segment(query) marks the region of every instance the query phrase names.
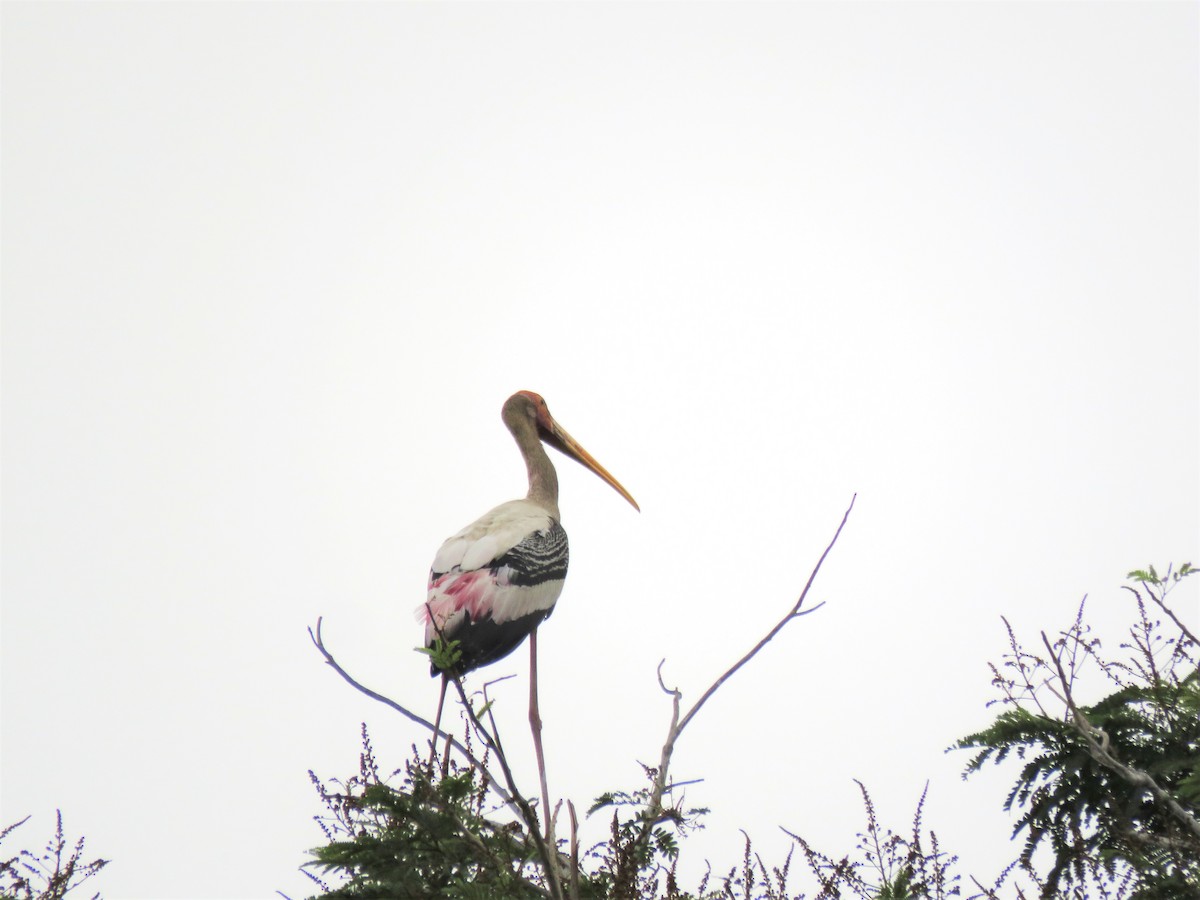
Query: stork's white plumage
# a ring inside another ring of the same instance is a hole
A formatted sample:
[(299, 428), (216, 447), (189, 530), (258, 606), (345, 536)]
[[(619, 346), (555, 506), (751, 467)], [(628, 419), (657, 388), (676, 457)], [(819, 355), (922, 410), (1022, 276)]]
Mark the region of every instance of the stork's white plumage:
[(444, 542), (435, 557), (432, 567), (434, 572), (448, 572), (457, 567), (466, 570), (478, 569), (516, 545), (530, 533), (549, 528), (554, 521), (545, 509), (525, 499), (506, 502), (494, 508)]

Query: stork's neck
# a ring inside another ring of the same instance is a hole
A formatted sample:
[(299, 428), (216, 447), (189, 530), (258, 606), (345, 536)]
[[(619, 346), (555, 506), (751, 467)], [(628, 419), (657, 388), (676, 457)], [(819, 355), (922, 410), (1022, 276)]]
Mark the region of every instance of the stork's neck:
[(515, 435), (519, 447), (526, 462), (529, 486), (527, 499), (545, 509), (549, 515), (557, 521), (560, 517), (558, 502), (558, 481), (556, 471), (535, 431), (522, 429), (522, 433)]

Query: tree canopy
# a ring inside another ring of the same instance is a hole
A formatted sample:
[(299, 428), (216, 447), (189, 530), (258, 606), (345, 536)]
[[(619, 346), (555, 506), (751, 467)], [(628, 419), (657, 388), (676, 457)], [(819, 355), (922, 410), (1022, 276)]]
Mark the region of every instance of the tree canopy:
[[(1186, 564), (1161, 576), (1153, 567), (1130, 573), (1133, 616), (1127, 637), (1111, 652), (1091, 631), (1083, 602), (1072, 624), (1052, 637), (1043, 631), (1033, 649), (1026, 648), (1005, 619), (1009, 650), (992, 668), (998, 715), (987, 728), (958, 740), (951, 749), (971, 751), (964, 778), (992, 764), (1020, 763), (1003, 807), (1012, 817), (1021, 852), (1004, 871), (985, 880), (961, 872), (958, 860), (922, 822), (924, 794), (909, 828), (897, 832), (879, 823), (867, 786), (860, 783), (867, 821), (854, 849), (841, 855), (825, 854), (800, 834), (784, 860), (768, 866), (746, 841), (738, 862), (690, 887), (678, 884), (675, 865), (688, 834), (707, 811), (674, 805), (669, 768), (674, 742), (703, 702), (802, 610), (804, 596), (761, 643), (721, 676), (689, 712), (681, 714), (679, 693), (660, 685), (673, 699), (672, 725), (659, 767), (646, 769), (646, 784), (597, 797), (588, 812), (612, 814), (608, 839), (590, 848), (577, 845), (575, 806), (568, 804), (568, 834), (557, 840), (512, 782), (486, 701), (459, 694), (471, 726), (461, 741), (443, 736), (458, 752), (440, 761), (415, 746), (403, 767), (384, 778), (364, 726), (360, 772), (346, 781), (324, 782), (312, 775), (327, 812), (321, 819), (328, 843), (314, 851), (311, 876), (322, 888), (318, 897), (549, 897), (559, 900), (594, 898), (746, 898), (872, 898), (1111, 898), (1118, 900), (1200, 900), (1200, 675), (1196, 637), (1166, 604), (1168, 592), (1197, 570)], [(1078, 699), (1079, 675), (1091, 668), (1102, 674), (1112, 691), (1091, 704)], [(331, 664), (337, 665), (317, 634), (314, 639)]]

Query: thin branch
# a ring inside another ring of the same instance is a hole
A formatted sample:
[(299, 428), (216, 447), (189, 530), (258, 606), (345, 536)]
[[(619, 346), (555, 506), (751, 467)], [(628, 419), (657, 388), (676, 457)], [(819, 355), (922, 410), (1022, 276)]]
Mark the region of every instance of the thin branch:
[(1063, 697), (1077, 731), (1084, 739), (1089, 753), (1098, 763), (1114, 772), (1124, 780), (1136, 787), (1147, 790), (1193, 833), (1200, 839), (1200, 822), (1180, 804), (1147, 773), (1124, 764), (1113, 755), (1108, 734), (1102, 729), (1093, 725), (1075, 703), (1072, 692), (1072, 687), (1058, 655), (1054, 650), (1046, 634), (1042, 632), (1042, 640), (1054, 662), (1059, 682), (1063, 689)]
[(665, 666), (666, 659), (662, 658), (656, 669), (656, 674), (659, 686), (663, 692), (669, 695), (679, 695), (679, 690), (668, 688), (663, 680), (662, 671), (664, 664)]
[(367, 696), (393, 709), (412, 721), (428, 729), (437, 737), (442, 737), (465, 757), (473, 766), (479, 770), (491, 789), (511, 808), (514, 802), (512, 797), (469, 750), (450, 734), (441, 730), (426, 720), (395, 701), (366, 687), (351, 676), (336, 660), (324, 644), (321, 630), (323, 619), (319, 617), (315, 630), (309, 627), (308, 632), (313, 643), (328, 664), (346, 681), (353, 687)]
[(542, 724), (538, 699), (537, 638), (538, 630), (534, 628), (529, 637), (530, 656), (529, 695), (529, 721), (539, 776), (539, 782), (544, 814), (545, 840), (548, 845), (557, 847), (554, 830), (555, 818), (551, 813), (549, 792), (542, 738)]
[(578, 824), (576, 812), (572, 801), (568, 800), (567, 804), (570, 821), (570, 900), (580, 900), (579, 867), (579, 857)]
[(763, 649), (792, 619), (814, 612), (824, 605), (823, 601), (810, 609), (801, 611), (810, 589), (822, 565), (838, 539), (852, 510), (857, 495), (855, 493), (833, 537), (813, 569), (805, 586), (795, 604), (771, 630), (748, 652), (715, 681), (680, 721), (677, 732), (681, 732), (704, 704), (721, 686), (729, 678)]
[[(490, 734), (494, 742), (495, 751), (500, 759), (506, 763), (506, 756), (503, 748), (499, 729), (494, 717), (494, 705), (488, 694), (488, 688), (495, 684), (516, 676), (510, 675), (489, 682), (485, 682), (481, 689), (484, 702), (483, 710), (486, 714), (491, 727)], [(477, 715), (471, 707), (470, 715), (475, 716)]]

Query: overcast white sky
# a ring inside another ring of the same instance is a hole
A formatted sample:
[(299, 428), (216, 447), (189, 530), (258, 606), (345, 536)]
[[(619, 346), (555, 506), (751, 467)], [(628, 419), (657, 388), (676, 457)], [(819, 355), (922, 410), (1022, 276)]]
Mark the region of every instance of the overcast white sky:
[[(577, 465), (559, 465), (573, 567), (560, 605), (543, 632), (543, 705), (552, 792), (585, 805), (602, 790), (638, 785), (638, 760), (655, 761), (669, 712), (654, 666), (692, 699), (789, 607), (852, 496), (858, 505), (812, 596), (826, 608), (796, 624), (718, 695), (683, 738), (675, 772), (714, 815), (687, 850), (691, 869), (735, 864), (745, 827), (768, 859), (786, 847), (780, 824), (840, 853), (862, 823), (855, 776), (872, 788), (884, 819), (903, 827), (929, 778), (928, 821), (983, 879), (1018, 852), (1000, 807), (1008, 777), (960, 783), (965, 757), (943, 748), (990, 720), (987, 661), (1003, 653), (1002, 614), (1026, 635), (1066, 625), (1085, 592), (1104, 635), (1117, 635), (1131, 608), (1119, 585), (1131, 567), (1196, 558), (1200, 535), (1200, 379), (1198, 375), (1197, 4), (85, 4), (3, 4), (3, 822), (33, 814), (25, 842), (49, 835), (56, 806), (111, 866), (95, 884), (110, 898), (260, 898), (308, 890), (296, 868), (320, 838), (307, 768), (332, 777), (356, 770), (359, 722), (371, 724), (383, 763), (396, 766), (420, 733), (348, 687), (320, 662), (304, 630), (323, 614), (329, 646), (361, 680), (428, 713), (436, 701), (412, 615), (439, 542), (491, 506), (524, 493), (524, 471), (498, 410), (511, 391), (531, 388), (639, 500), (641, 516)], [(532, 793), (523, 651), (488, 672), (519, 672), (499, 696), (513, 752)], [(1197, 589), (1175, 595), (1194, 624)]]

